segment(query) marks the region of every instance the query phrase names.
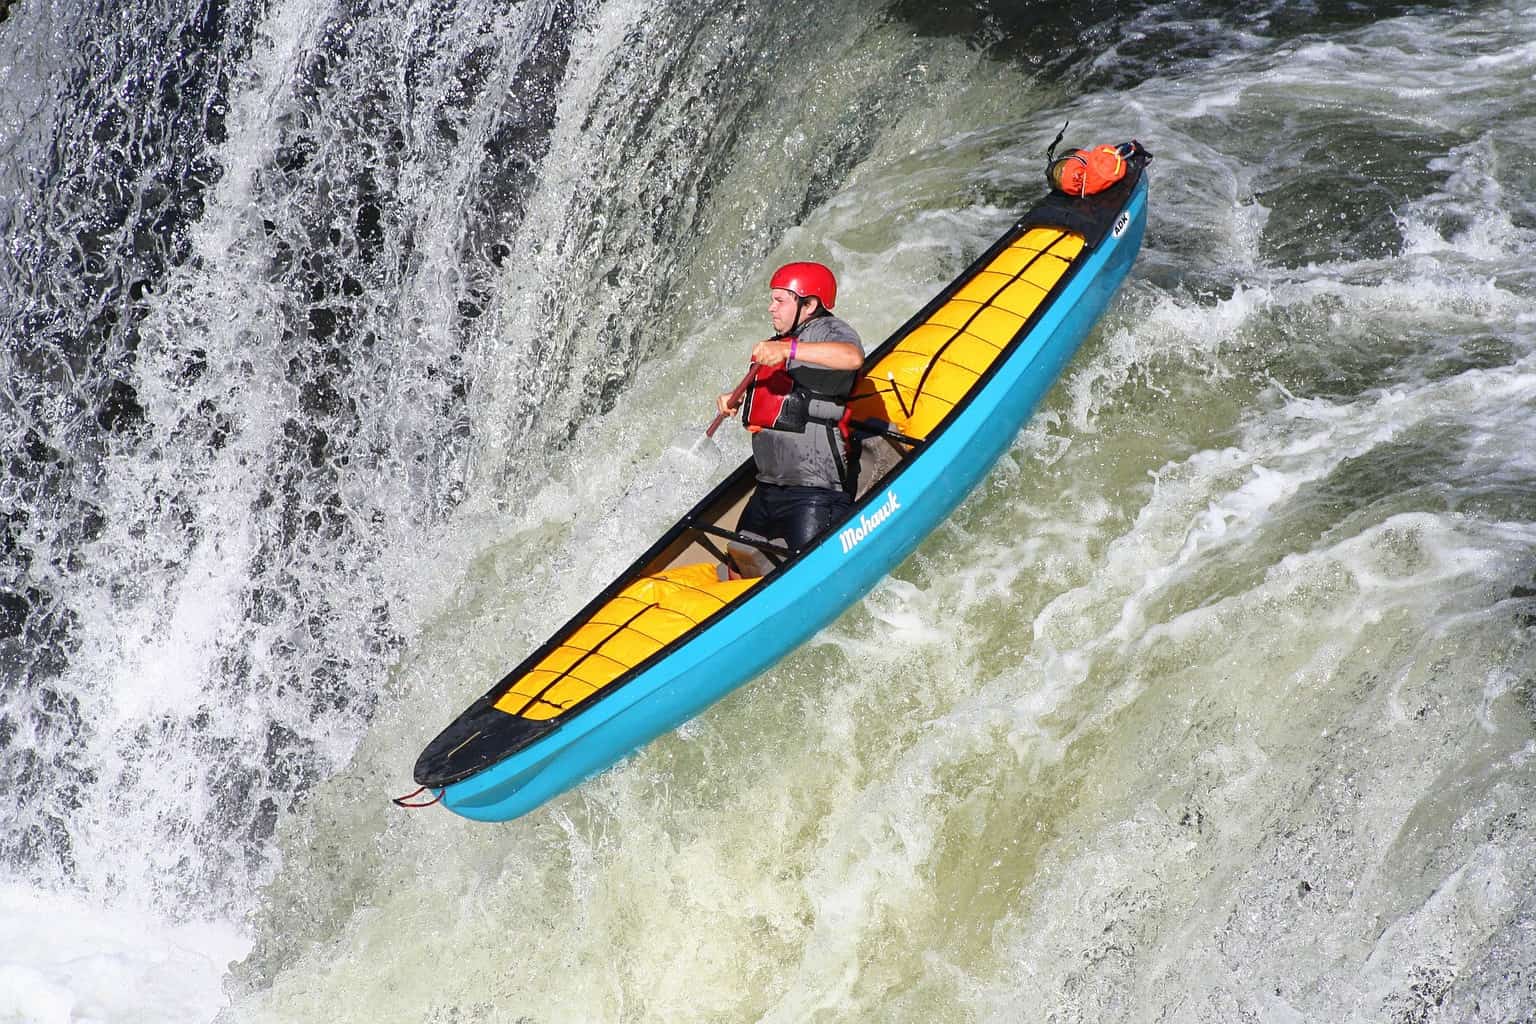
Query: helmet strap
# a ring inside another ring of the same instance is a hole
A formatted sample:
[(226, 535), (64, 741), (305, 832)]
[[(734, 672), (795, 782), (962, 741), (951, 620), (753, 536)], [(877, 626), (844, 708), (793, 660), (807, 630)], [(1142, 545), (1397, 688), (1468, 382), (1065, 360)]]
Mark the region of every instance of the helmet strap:
[(785, 332), (784, 337), (795, 337), (808, 320), (803, 318), (805, 308), (815, 297), (796, 295), (796, 314), (794, 322), (789, 331)]

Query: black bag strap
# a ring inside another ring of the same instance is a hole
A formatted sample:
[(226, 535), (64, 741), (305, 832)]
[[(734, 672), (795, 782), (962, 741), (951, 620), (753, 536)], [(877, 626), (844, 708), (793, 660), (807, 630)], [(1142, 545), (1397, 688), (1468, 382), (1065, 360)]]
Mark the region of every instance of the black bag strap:
[(1056, 136), (1047, 149), (1046, 157), (1047, 173), (1055, 158), (1055, 152), (1058, 145), (1062, 142), (1066, 130), (1070, 123), (1069, 119), (1063, 125), (1061, 129)]

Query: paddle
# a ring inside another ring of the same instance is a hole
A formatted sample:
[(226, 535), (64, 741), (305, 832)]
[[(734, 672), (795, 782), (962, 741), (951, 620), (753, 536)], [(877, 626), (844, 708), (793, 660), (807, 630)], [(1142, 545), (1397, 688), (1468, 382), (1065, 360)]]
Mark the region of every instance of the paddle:
[[(752, 361), (746, 374), (732, 393), (729, 405), (736, 407), (752, 380), (756, 370), (757, 364)], [(711, 437), (725, 417), (725, 413), (718, 413), (705, 432), (705, 437)]]

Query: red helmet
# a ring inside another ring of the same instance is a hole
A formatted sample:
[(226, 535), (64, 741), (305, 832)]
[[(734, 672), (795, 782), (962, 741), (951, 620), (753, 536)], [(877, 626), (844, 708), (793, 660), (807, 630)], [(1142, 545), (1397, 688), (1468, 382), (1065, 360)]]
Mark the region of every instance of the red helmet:
[(790, 291), (803, 298), (816, 297), (827, 310), (833, 309), (836, 300), (837, 286), (835, 276), (829, 268), (822, 264), (814, 262), (791, 262), (780, 267), (770, 278), (770, 289), (780, 288)]

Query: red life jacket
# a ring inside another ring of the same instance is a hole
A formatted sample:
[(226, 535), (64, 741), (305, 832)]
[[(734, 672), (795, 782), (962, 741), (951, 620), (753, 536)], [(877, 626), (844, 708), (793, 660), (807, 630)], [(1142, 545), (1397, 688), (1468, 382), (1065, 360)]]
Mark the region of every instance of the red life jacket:
[[(851, 409), (840, 396), (818, 394), (795, 380), (785, 363), (775, 367), (757, 366), (752, 380), (744, 396), (742, 411), (743, 422), (751, 433), (769, 429), (803, 432), (808, 423), (815, 422), (836, 426), (846, 444), (850, 436)], [(810, 403), (813, 398), (842, 405), (842, 414), (838, 420), (810, 416)]]
[(745, 394), (742, 411), (743, 424), (753, 433), (766, 429), (803, 431), (808, 419), (809, 393), (797, 385), (784, 366), (770, 367), (758, 364), (755, 368), (752, 380)]

